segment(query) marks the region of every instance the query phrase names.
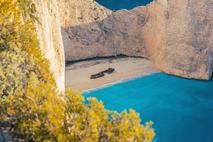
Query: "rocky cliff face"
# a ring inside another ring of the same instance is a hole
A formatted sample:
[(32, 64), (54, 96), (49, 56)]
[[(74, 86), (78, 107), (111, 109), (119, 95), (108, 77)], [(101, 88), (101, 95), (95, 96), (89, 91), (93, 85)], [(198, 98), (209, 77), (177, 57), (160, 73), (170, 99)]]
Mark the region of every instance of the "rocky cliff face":
[(40, 24), (39, 22), (37, 26), (37, 30), (40, 46), (40, 47), (44, 55), (50, 62), (50, 68), (56, 81), (57, 86), (59, 90), (59, 91), (63, 92), (65, 87), (64, 82), (65, 66), (64, 51), (61, 33), (61, 29), (60, 18), (57, 0), (50, 0), (52, 1), (44, 0), (34, 0), (36, 4), (39, 20)]
[[(165, 72), (172, 74), (189, 78), (205, 79), (209, 79), (212, 73), (213, 55), (213, 0), (177, 0), (156, 0), (144, 7), (138, 7), (130, 11), (122, 10), (116, 12), (112, 12), (98, 5), (93, 0), (84, 0), (83, 9), (79, 4), (83, 3), (73, 0), (70, 1), (66, 1), (64, 5), (60, 6), (60, 12), (62, 19), (63, 39), (65, 47), (66, 60), (77, 60), (100, 56), (109, 56), (123, 54), (123, 55), (144, 57), (148, 58), (154, 62), (157, 68)], [(69, 20), (70, 17), (74, 18), (76, 20)], [(65, 5), (69, 8), (64, 7)], [(76, 12), (73, 11), (74, 8)]]
[(56, 80), (59, 90), (64, 90), (64, 52), (63, 43), (65, 48), (66, 60), (74, 60), (85, 59), (100, 56), (100, 57), (117, 55), (121, 54), (131, 56), (145, 57), (154, 62), (157, 68), (165, 72), (176, 75), (189, 78), (205, 79), (209, 79), (212, 73), (213, 57), (213, 0), (181, 0), (177, 1), (173, 0), (156, 0), (144, 7), (138, 7), (132, 10), (122, 10), (113, 12), (99, 5), (93, 0), (82, 0), (78, 1), (74, 0), (58, 0), (47, 1), (35, 0), (37, 7), (38, 14), (40, 18), (40, 24), (37, 25), (39, 41), (43, 54), (49, 59), (52, 72)]
[(144, 14), (137, 10), (132, 11), (122, 10), (124, 11), (119, 11), (107, 16), (103, 20), (99, 21), (94, 21), (88, 24), (83, 24), (66, 28), (64, 30), (68, 38), (64, 38), (65, 47), (66, 59), (69, 60), (77, 60), (81, 59), (94, 57), (99, 56), (109, 56), (123, 54), (131, 56), (145, 56), (147, 55), (143, 39), (143, 35), (142, 28), (140, 28), (144, 26), (144, 22), (146, 18)]
[[(156, 53), (149, 59), (153, 60), (158, 68), (165, 72), (189, 78), (205, 79), (209, 79), (212, 73), (212, 66), (213, 60), (212, 56), (213, 42), (213, 0), (177, 0), (179, 1), (169, 0), (165, 1), (159, 0), (159, 4), (155, 3), (149, 7), (148, 13), (153, 12), (154, 7), (159, 7), (159, 5), (164, 5), (163, 7), (164, 15), (160, 16), (155, 14), (157, 16), (150, 16), (151, 22), (148, 22), (149, 27), (144, 27), (146, 28), (145, 33), (150, 36), (145, 36), (148, 42), (146, 42), (147, 47), (151, 49), (149, 54)], [(156, 29), (155, 31), (151, 28), (158, 26), (155, 24), (159, 24), (163, 30)], [(161, 43), (153, 45), (155, 39), (160, 39)], [(151, 37), (153, 41), (148, 41)]]
[(100, 5), (94, 0), (59, 0), (59, 2), (61, 21), (62, 28), (67, 28), (80, 25), (83, 24), (90, 24), (88, 23), (99, 21), (105, 18), (113, 12), (109, 10)]
[[(89, 28), (90, 27), (85, 27), (85, 29), (81, 29), (80, 30), (79, 25), (86, 25), (95, 22), (95, 23), (104, 19), (113, 12), (101, 6), (93, 0), (60, 0), (60, 8), (61, 24), (62, 28), (63, 42), (65, 47), (66, 59), (70, 57), (72, 57), (68, 60), (75, 60), (91, 57), (95, 55), (98, 51), (102, 50), (102, 49), (98, 47), (90, 48), (91, 46), (87, 48), (88, 47), (85, 47), (83, 42), (87, 42), (87, 40), (96, 40), (99, 35), (97, 32), (93, 31), (93, 30), (97, 29), (95, 24), (93, 27)], [(76, 31), (71, 30), (74, 26), (76, 30)], [(74, 38), (79, 38), (79, 40), (74, 40)]]

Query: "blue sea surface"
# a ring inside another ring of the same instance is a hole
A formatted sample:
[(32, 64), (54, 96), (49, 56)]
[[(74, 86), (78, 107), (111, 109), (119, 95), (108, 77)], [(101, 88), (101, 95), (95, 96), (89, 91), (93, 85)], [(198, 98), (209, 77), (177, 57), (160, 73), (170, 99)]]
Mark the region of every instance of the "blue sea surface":
[(185, 79), (173, 76), (168, 75), (163, 73), (157, 73), (132, 80), (123, 83), (117, 84), (104, 88), (83, 93), (86, 98), (91, 97), (95, 97), (104, 102), (106, 108), (110, 110), (115, 110), (119, 112), (123, 111), (123, 110), (132, 108), (136, 110), (140, 115), (143, 121), (143, 123), (150, 120), (154, 122), (153, 128), (155, 129), (156, 134), (155, 141), (160, 142), (213, 142), (213, 80), (209, 81), (202, 81)]
[(98, 3), (111, 10), (115, 10), (126, 9), (132, 9), (138, 6), (143, 6), (151, 2), (152, 1), (154, 0), (96, 0)]

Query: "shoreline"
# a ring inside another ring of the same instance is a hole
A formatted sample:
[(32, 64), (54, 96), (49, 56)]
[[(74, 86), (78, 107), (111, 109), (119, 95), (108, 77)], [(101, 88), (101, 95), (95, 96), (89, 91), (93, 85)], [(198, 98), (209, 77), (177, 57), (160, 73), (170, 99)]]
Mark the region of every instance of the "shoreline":
[[(113, 59), (107, 59), (99, 60), (85, 61), (77, 63), (73, 65), (68, 65), (66, 68), (65, 78), (65, 82), (66, 88), (70, 87), (78, 91), (82, 92), (86, 92), (86, 91), (98, 89), (112, 85), (130, 80), (140, 77), (141, 77), (154, 73), (159, 72), (149, 60), (142, 58), (135, 58), (125, 57), (127, 58)], [(106, 69), (108, 68), (111, 67), (115, 69), (115, 72), (109, 75), (107, 75), (101, 78), (95, 79), (94, 80), (90, 79), (90, 75), (97, 73)]]
[(101, 89), (103, 89), (114, 85), (124, 83), (130, 81), (135, 80), (139, 78), (144, 77), (158, 73), (160, 73), (160, 71), (155, 71), (157, 72), (151, 72), (147, 74), (143, 75), (135, 76), (128, 78), (121, 79), (114, 82), (108, 83), (101, 86), (95, 88), (91, 88), (86, 90), (83, 90), (82, 93), (85, 93), (98, 90)]

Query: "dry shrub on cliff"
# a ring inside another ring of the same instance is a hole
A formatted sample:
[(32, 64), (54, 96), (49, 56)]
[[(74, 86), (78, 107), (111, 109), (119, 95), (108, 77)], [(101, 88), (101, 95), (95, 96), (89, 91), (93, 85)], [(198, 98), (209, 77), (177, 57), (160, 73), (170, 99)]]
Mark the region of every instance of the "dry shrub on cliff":
[(65, 98), (66, 103), (65, 116), (64, 127), (65, 125), (66, 136), (67, 140), (73, 142), (148, 142), (152, 141), (154, 135), (154, 131), (150, 128), (153, 123), (149, 122), (145, 126), (140, 124), (140, 119), (137, 113), (132, 110), (121, 112), (123, 113), (112, 112), (105, 109), (103, 103), (98, 101), (94, 98), (88, 99), (88, 102), (85, 106), (84, 102), (84, 98), (80, 94), (75, 92), (71, 90), (67, 90)]
[(29, 8), (33, 7), (31, 1), (27, 0), (0, 0), (0, 62), (0, 79), (1, 87), (0, 91), (3, 92), (0, 95), (8, 95), (15, 92), (17, 90), (22, 90), (27, 84), (27, 79), (30, 73), (34, 72), (40, 80), (48, 82), (54, 85), (54, 82), (52, 78), (50, 73), (48, 73), (49, 67), (48, 63), (45, 59), (41, 54), (38, 44), (35, 26), (34, 25), (35, 19), (32, 17), (35, 17), (34, 11)]
[(74, 142), (125, 142), (129, 141), (140, 142), (151, 142), (154, 136), (154, 131), (150, 128), (152, 124), (148, 122), (145, 126), (140, 124), (139, 116), (132, 110), (121, 113), (111, 112), (105, 109), (102, 103), (93, 98), (89, 99), (86, 105), (83, 98), (79, 93), (67, 89), (66, 95), (61, 95), (57, 93), (55, 83), (50, 72), (48, 63), (42, 55), (38, 45), (35, 26), (35, 10), (34, 6), (30, 0), (0, 0), (0, 84), (0, 133), (3, 131), (9, 134), (11, 141), (38, 141), (65, 142), (69, 141)]

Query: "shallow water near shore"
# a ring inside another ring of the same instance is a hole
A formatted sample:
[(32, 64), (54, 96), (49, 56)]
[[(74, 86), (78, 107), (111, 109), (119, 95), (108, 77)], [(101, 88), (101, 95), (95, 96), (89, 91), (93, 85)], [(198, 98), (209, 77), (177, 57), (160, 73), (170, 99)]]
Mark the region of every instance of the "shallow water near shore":
[(111, 10), (116, 10), (127, 9), (129, 10), (134, 8), (138, 6), (143, 6), (151, 2), (152, 1), (154, 0), (96, 0), (98, 3), (107, 8)]
[(168, 75), (163, 73), (155, 73), (150, 75), (131, 80), (130, 81), (117, 84), (96, 90), (90, 91), (84, 93), (85, 98), (91, 97), (95, 97), (99, 100), (103, 101), (106, 108), (110, 110), (115, 110), (119, 112), (123, 111), (123, 110), (132, 108), (136, 110), (140, 115), (143, 121), (144, 122), (150, 120), (154, 122), (153, 126), (155, 130), (156, 134), (155, 141), (160, 142), (213, 142), (213, 134), (212, 136), (213, 128), (213, 80), (207, 81), (190, 80)]

